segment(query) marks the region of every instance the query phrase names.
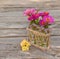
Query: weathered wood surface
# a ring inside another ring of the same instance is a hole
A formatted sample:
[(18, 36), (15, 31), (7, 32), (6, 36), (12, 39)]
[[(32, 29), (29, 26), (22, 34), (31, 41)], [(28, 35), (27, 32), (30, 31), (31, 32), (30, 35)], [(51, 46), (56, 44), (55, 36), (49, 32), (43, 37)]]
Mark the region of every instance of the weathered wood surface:
[(28, 38), (27, 35), (26, 27), (28, 26), (28, 22), (26, 17), (24, 17), (23, 12), (26, 8), (29, 8), (34, 7), (35, 9), (35, 7), (40, 9), (42, 11), (48, 11), (53, 15), (55, 19), (55, 23), (52, 27), (51, 38), (51, 46), (59, 46), (60, 47), (60, 1), (58, 0), (46, 0), (42, 1), (42, 0), (41, 1), (37, 0), (39, 1), (34, 0), (36, 1), (32, 0), (28, 0), (30, 1), (26, 0), (24, 3), (24, 0), (21, 0), (19, 3), (19, 0), (14, 1), (16, 0), (7, 0), (9, 1), (5, 0), (1, 0), (0, 5), (0, 59), (60, 59), (60, 48), (57, 48), (51, 49), (54, 51), (49, 51), (51, 50), (43, 52), (38, 49), (34, 47), (30, 48), (30, 51), (28, 52), (22, 52), (20, 47), (19, 44), (20, 43), (22, 39), (26, 38), (27, 39)]

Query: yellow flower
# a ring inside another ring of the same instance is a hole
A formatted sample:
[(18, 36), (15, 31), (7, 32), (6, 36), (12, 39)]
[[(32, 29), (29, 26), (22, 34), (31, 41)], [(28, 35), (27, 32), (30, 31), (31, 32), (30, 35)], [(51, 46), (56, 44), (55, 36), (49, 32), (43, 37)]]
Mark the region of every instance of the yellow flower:
[(28, 51), (29, 49), (29, 47), (24, 47), (26, 46), (22, 47), (22, 51)]
[(29, 50), (30, 44), (27, 40), (24, 39), (20, 44), (22, 48), (22, 51), (26, 51)]
[(24, 45), (29, 46), (30, 46), (30, 44), (25, 38), (20, 44), (22, 46), (26, 46)]

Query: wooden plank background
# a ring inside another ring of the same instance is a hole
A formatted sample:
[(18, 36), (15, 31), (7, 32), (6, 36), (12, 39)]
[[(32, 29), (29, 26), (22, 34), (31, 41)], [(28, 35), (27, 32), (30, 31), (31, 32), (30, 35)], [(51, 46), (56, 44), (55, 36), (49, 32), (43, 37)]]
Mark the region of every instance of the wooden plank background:
[[(40, 11), (49, 11), (51, 14), (55, 19), (55, 23), (52, 27), (51, 25), (52, 29), (51, 34), (51, 45), (58, 46), (60, 46), (60, 1), (58, 0), (46, 0), (42, 1), (42, 0), (41, 1), (39, 0), (37, 1), (35, 0), (36, 1), (32, 0), (27, 1), (29, 0), (23, 1), (25, 0), (20, 0), (20, 3), (19, 0), (15, 0), (17, 1), (13, 0), (9, 1), (11, 0), (6, 1), (8, 0), (1, 0), (0, 5), (0, 48), (1, 46), (0, 51), (0, 59), (4, 59), (2, 58), (6, 59), (10, 59), (8, 58), (12, 59), (12, 58), (16, 59), (19, 58), (17, 59), (21, 58), (20, 54), (24, 53), (19, 50), (20, 46), (19, 48), (19, 43), (20, 43), (22, 39), (27, 38), (28, 38), (27, 35), (26, 27), (27, 27), (29, 23), (28, 23), (27, 19), (28, 18), (23, 15), (23, 11), (27, 8), (32, 8), (32, 7), (40, 9)], [(41, 55), (42, 56), (44, 54), (44, 56), (47, 56), (47, 59), (53, 59), (53, 58), (52, 56), (48, 55), (45, 54), (40, 51), (40, 54), (39, 52), (38, 57), (37, 54), (39, 51), (40, 50), (38, 50), (34, 48), (32, 48), (36, 50), (36, 53), (35, 51), (34, 53), (32, 49), (32, 53), (31, 53), (31, 50), (30, 53), (32, 54), (32, 55), (30, 55), (34, 57), (36, 56), (37, 58)], [(58, 57), (60, 57), (59, 53), (56, 58), (60, 58)], [(27, 54), (29, 54), (28, 52)], [(34, 55), (33, 54), (35, 54), (35, 56)], [(54, 59), (55, 59), (55, 56), (54, 58)]]

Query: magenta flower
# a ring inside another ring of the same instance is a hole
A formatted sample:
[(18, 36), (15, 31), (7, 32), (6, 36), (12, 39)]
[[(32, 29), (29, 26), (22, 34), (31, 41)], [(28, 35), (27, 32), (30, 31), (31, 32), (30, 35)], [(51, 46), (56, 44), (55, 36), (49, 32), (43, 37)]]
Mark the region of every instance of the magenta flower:
[(43, 19), (45, 23), (52, 24), (54, 23), (54, 18), (51, 16), (44, 16)]
[(28, 19), (30, 21), (34, 20), (33, 19), (32, 16), (29, 16)]
[(30, 23), (34, 23), (44, 27), (54, 23), (54, 18), (48, 14), (50, 13), (48, 12), (41, 12), (36, 9), (32, 8), (33, 9), (27, 9), (24, 11), (24, 15), (28, 17), (28, 21), (29, 19)]
[(44, 26), (45, 24), (44, 20), (40, 20), (39, 23), (40, 26)]
[(32, 15), (28, 17), (28, 20), (32, 21), (30, 20), (36, 20), (40, 17), (39, 13), (33, 13)]
[(48, 16), (49, 14), (49, 12), (40, 12), (40, 16), (45, 17), (43, 16)]
[(34, 13), (36, 13), (36, 9), (32, 8), (33, 9), (27, 9), (24, 11), (24, 15), (29, 16), (33, 14)]
[(54, 18), (51, 16), (45, 16), (42, 18), (43, 19), (39, 21), (40, 26), (45, 26), (51, 24), (55, 23), (54, 22)]

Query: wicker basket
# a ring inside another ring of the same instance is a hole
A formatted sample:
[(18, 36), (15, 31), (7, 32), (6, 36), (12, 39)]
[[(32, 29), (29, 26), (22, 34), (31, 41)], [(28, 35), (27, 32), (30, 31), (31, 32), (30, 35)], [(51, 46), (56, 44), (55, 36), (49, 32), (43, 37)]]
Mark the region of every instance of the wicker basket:
[(30, 26), (27, 28), (28, 32), (28, 38), (30, 43), (36, 46), (43, 48), (49, 48), (50, 40), (49, 41), (50, 35), (50, 33), (45, 33), (41, 32), (39, 27), (36, 28), (36, 30), (33, 30)]

